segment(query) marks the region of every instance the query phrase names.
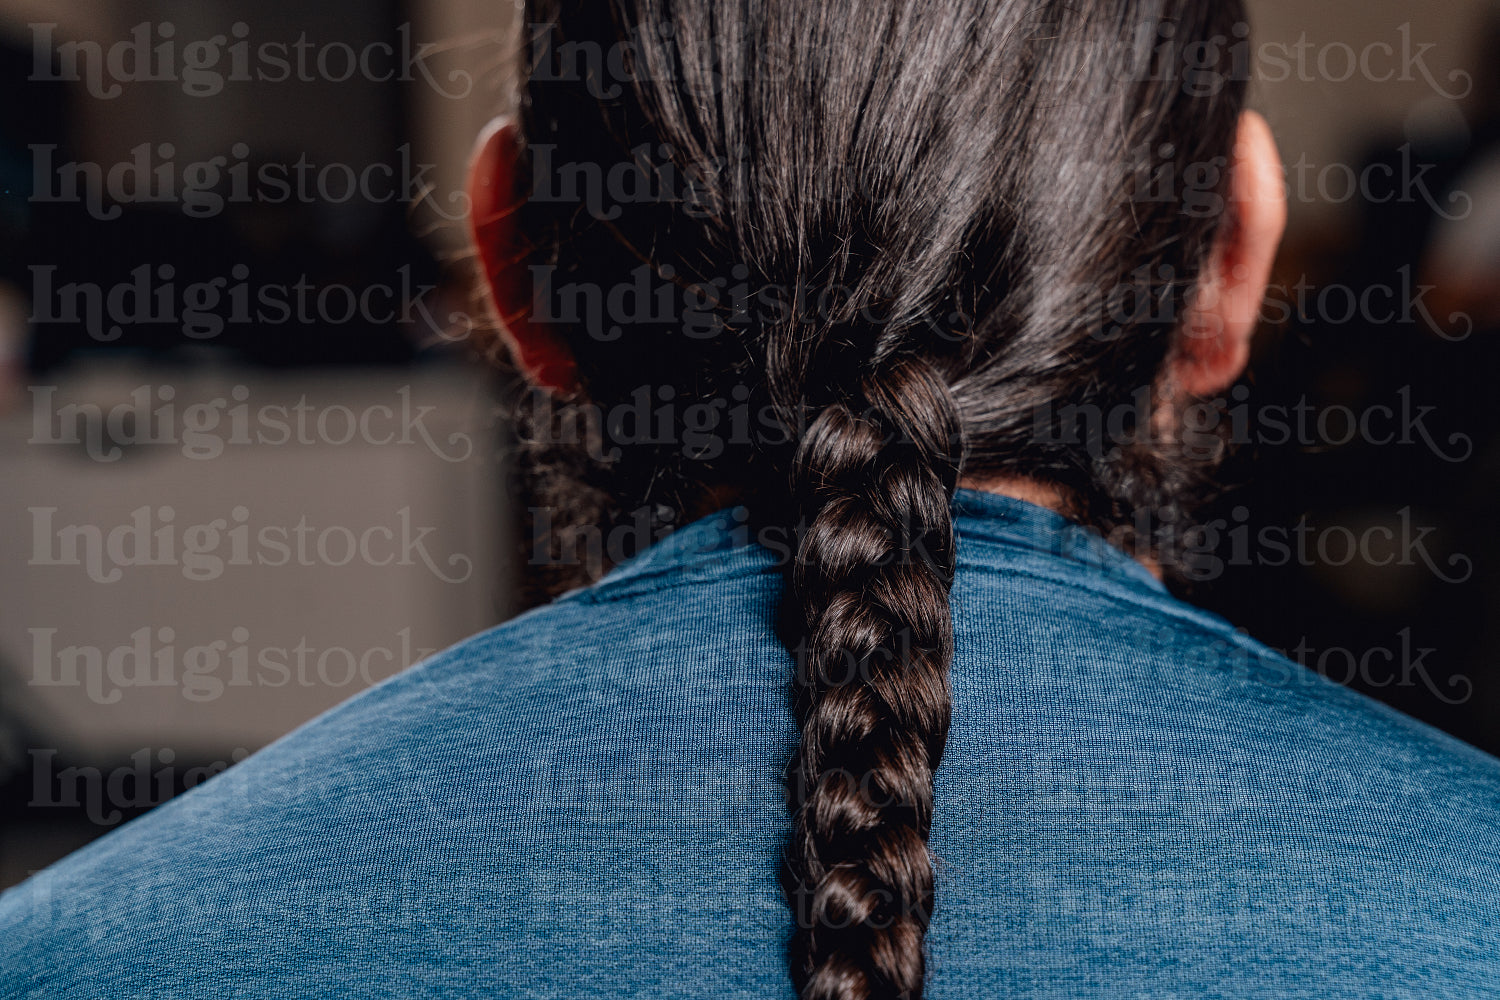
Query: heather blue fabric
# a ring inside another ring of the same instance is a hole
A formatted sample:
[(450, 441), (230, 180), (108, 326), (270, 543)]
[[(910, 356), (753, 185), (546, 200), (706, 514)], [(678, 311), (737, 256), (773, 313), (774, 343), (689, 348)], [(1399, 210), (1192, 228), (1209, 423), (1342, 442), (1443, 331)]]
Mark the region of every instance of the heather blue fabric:
[[(778, 777), (797, 737), (787, 693), (791, 661), (772, 633), (780, 585), (773, 552), (748, 542), (733, 511), (689, 526), (595, 585), (462, 643), (341, 706), (204, 785), (111, 834), (0, 897), (0, 996), (53, 998), (616, 997), (792, 997), (782, 949), (790, 926), (774, 877), (787, 822)], [(946, 1000), (993, 997), (1465, 998), (1500, 997), (1500, 762), (1270, 653), (1217, 618), (1176, 601), (1136, 563), (1054, 514), (1018, 501), (964, 491), (959, 497), (953, 731), (937, 780), (938, 907), (931, 931), (930, 997)]]

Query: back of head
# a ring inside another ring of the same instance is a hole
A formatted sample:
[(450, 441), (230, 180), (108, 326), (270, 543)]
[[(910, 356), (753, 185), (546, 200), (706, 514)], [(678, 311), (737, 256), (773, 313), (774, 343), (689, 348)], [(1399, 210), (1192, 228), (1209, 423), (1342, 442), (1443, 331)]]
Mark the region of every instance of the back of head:
[[(1158, 423), (1182, 398), (1163, 376), (1219, 228), (1223, 181), (1244, 95), (1242, 9), (1227, 0), (881, 0), (839, 5), (801, 0), (534, 0), (529, 11), (523, 125), (528, 198), (519, 216), (536, 293), (531, 319), (572, 356), (570, 384), (531, 400), (539, 437), (586, 411), (599, 419), (536, 463), (546, 499), (590, 523), (671, 517), (729, 496), (746, 504), (763, 529), (783, 528), (794, 541), (785, 608), (804, 737), (787, 782), (794, 827), (783, 878), (796, 923), (789, 969), (803, 997), (920, 997), (924, 981), (923, 939), (936, 895), (926, 843), (934, 809), (932, 781), (948, 731), (954, 541), (949, 502), (960, 480), (1046, 483), (1073, 516), (1146, 553), (1159, 550), (1201, 473)], [(628, 432), (608, 415), (632, 406), (650, 424)]]

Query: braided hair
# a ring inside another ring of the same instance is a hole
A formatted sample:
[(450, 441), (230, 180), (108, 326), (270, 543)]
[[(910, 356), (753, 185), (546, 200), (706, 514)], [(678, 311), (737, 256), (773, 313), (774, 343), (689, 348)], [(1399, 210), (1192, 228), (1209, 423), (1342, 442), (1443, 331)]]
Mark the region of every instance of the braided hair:
[(947, 737), (951, 712), (947, 666), (953, 650), (948, 598), (955, 555), (950, 503), (961, 459), (956, 409), (941, 376), (921, 357), (897, 356), (876, 361), (848, 396), (819, 409), (797, 449), (792, 478), (797, 507), (809, 520), (796, 555), (788, 603), (802, 637), (797, 678), (802, 740), (789, 772), (789, 801), (795, 821), (784, 880), (798, 920), (791, 968), (803, 997), (920, 996), (924, 974), (922, 942), (933, 906), (933, 872), (926, 846), (933, 813), (933, 777)]

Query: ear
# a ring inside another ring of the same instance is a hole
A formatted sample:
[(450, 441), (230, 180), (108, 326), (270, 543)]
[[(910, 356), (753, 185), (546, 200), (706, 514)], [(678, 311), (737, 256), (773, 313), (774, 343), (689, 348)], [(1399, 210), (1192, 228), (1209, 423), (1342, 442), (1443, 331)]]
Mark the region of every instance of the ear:
[(1257, 325), (1272, 266), (1286, 223), (1286, 193), (1280, 157), (1268, 123), (1258, 112), (1246, 111), (1240, 118), (1230, 172), (1228, 199), (1212, 258), (1203, 276), (1174, 355), (1169, 362), (1171, 376), (1180, 389), (1197, 396), (1212, 396), (1229, 387), (1243, 372), (1249, 360), (1250, 343)]
[(519, 369), (533, 385), (568, 392), (576, 387), (576, 365), (569, 347), (545, 324), (532, 322), (532, 285), (527, 265), (530, 249), (517, 224), (519, 210), (524, 203), (525, 194), (519, 182), (524, 148), (518, 122), (511, 116), (502, 116), (491, 121), (479, 135), (469, 168), (467, 187), (470, 210), (470, 236), (482, 269), (485, 287), (501, 333)]

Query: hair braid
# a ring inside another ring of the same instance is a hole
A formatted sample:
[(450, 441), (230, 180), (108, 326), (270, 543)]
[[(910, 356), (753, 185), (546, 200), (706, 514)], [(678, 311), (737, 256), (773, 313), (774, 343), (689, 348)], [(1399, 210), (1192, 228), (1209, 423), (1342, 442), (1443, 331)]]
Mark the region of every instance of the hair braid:
[[(576, 360), (576, 405), (598, 415), (597, 430), (574, 433), (561, 421), (527, 457), (541, 490), (551, 533), (655, 534), (678, 514), (739, 499), (762, 526), (799, 532), (784, 604), (803, 734), (787, 775), (794, 825), (783, 874), (796, 925), (788, 962), (797, 987), (810, 998), (920, 997), (935, 881), (928, 849), (935, 772), (948, 734), (954, 541), (949, 504), (960, 468), (977, 481), (1033, 480), (1069, 498), (1075, 518), (1171, 567), (1198, 481), (1213, 463), (1153, 427), (1158, 414), (1197, 402), (1158, 393), (1225, 213), (1199, 210), (1210, 191), (1190, 179), (1231, 152), (1250, 74), (1239, 68), (1244, 0), (866, 0), (856, 5), (769, 0), (527, 0), (529, 78), (521, 105), (534, 193), (516, 215), (531, 245), (537, 328), (551, 331)], [(676, 414), (724, 413), (700, 456), (681, 433), (648, 433), (603, 415), (631, 411), (668, 387)], [(622, 54), (630, 86), (618, 86), (602, 54)], [(1227, 170), (1209, 185), (1222, 203)]]
[(954, 537), (949, 503), (956, 486), (960, 457), (958, 418), (946, 384), (928, 361), (898, 355), (874, 366), (858, 383), (857, 391), (818, 409), (807, 426), (793, 461), (792, 497), (803, 531), (789, 586), (788, 615), (801, 634), (797, 688), (803, 740), (789, 768), (789, 802), (795, 821), (784, 876), (797, 921), (792, 947), (792, 971), (803, 998), (920, 998), (924, 979), (923, 940), (932, 910), (935, 887), (927, 843), (933, 812), (933, 777), (947, 739), (951, 710), (948, 668), (953, 642), (948, 596), (954, 565)]

